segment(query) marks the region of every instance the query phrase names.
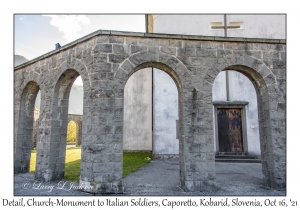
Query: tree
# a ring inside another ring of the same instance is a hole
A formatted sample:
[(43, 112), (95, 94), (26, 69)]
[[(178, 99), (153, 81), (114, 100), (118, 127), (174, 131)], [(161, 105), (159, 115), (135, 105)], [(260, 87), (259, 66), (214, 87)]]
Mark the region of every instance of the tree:
[(76, 142), (76, 136), (77, 126), (76, 122), (74, 122), (73, 120), (68, 123), (67, 136), (67, 142)]

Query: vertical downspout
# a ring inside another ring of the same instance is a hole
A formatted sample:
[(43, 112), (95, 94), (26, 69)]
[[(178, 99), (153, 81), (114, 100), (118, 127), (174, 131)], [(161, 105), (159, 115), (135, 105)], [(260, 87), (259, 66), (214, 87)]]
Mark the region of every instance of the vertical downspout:
[[(230, 97), (229, 86), (229, 74), (228, 70), (224, 71), (226, 72), (226, 77), (225, 75), (226, 79), (226, 84), (225, 82), (226, 86), (226, 101), (230, 101)], [(224, 16), (224, 36), (227, 37), (227, 17), (225, 13)]]
[(229, 82), (229, 71), (227, 70), (224, 72), (226, 73), (225, 78), (226, 76), (226, 83), (225, 81), (226, 87), (226, 101), (230, 101), (230, 97)]
[(145, 32), (148, 33), (149, 33), (148, 26), (148, 14), (145, 14), (145, 28), (146, 28)]
[(224, 16), (224, 36), (227, 37), (227, 18), (225, 13)]
[(152, 95), (151, 93), (152, 99), (152, 105), (151, 103), (152, 107), (152, 160), (154, 156), (154, 102), (153, 104), (154, 100), (154, 71), (152, 66), (152, 76), (151, 74), (152, 78)]

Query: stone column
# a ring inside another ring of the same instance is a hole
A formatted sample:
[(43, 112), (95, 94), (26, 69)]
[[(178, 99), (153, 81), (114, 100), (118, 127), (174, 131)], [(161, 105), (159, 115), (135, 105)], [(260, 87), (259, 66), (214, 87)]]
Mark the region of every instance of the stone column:
[(184, 136), (184, 157), (185, 165), (184, 167), (185, 171), (184, 178), (185, 182), (184, 189), (186, 191), (195, 191), (214, 190), (215, 186), (214, 182), (215, 178), (214, 146), (213, 136), (211, 92), (203, 90), (200, 92), (194, 88), (192, 91), (185, 94), (189, 100), (185, 99), (184, 102), (184, 114), (185, 126), (183, 130)]
[[(106, 84), (107, 86), (103, 89), (98, 88), (89, 93), (87, 99), (84, 99), (86, 104), (84, 111), (82, 135), (82, 152), (81, 169), (80, 184), (86, 187), (86, 191), (93, 193), (122, 193), (123, 191), (122, 183), (123, 155), (123, 109), (124, 103), (123, 99), (124, 91), (123, 87), (118, 86), (116, 81), (110, 80)], [(113, 84), (117, 85), (114, 90), (109, 89)]]

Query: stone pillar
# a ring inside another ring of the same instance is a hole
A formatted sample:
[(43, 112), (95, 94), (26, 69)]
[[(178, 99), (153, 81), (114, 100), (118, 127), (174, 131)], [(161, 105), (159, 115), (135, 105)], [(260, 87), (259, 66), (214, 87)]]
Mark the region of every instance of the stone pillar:
[(33, 129), (34, 113), (34, 106), (36, 97), (39, 90), (39, 86), (34, 82), (29, 82), (24, 89), (21, 96), (20, 104), (19, 119), (18, 124), (17, 139), (15, 145), (14, 169), (14, 173), (24, 173), (29, 172), (31, 152), (32, 142)]
[(185, 126), (183, 130), (184, 136), (184, 159), (185, 163), (184, 186), (183, 186), (185, 191), (194, 191), (215, 190), (215, 182), (214, 184), (215, 176), (214, 147), (212, 121), (212, 109), (211, 96), (211, 92), (203, 90), (200, 92), (194, 88), (192, 92), (186, 93), (187, 97), (191, 100), (184, 100), (184, 116)]
[(41, 97), (41, 128), (39, 129), (40, 137), (39, 141), (37, 145), (37, 160), (35, 177), (40, 180), (49, 181), (58, 179), (62, 179), (64, 176), (65, 164), (66, 144), (66, 140), (68, 120), (68, 112), (69, 96), (72, 85), (74, 81), (79, 74), (73, 70), (66, 70), (60, 77), (57, 82), (52, 93), (50, 90), (47, 95)]
[[(86, 187), (86, 191), (93, 193), (122, 193), (123, 191), (122, 183), (123, 155), (123, 113), (124, 99), (123, 101), (124, 90), (122, 86), (121, 87), (117, 85), (118, 81), (111, 80), (106, 83), (107, 87), (104, 89), (97, 89), (90, 92), (84, 102), (86, 104), (84, 110), (82, 136), (82, 154), (81, 167), (80, 184)], [(116, 87), (114, 90), (108, 88), (115, 83)]]

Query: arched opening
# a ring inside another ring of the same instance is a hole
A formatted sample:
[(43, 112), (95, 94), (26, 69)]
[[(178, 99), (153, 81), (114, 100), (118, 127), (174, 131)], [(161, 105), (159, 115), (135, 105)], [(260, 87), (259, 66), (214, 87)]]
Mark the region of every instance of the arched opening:
[(257, 95), (254, 87), (251, 81), (240, 72), (227, 70), (226, 71), (220, 72), (215, 79), (213, 86), (214, 121), (215, 139), (215, 151), (216, 155), (238, 155), (257, 156), (259, 159), (261, 154), (260, 147), (260, 143), (259, 128), (257, 106)]
[[(81, 149), (78, 147), (78, 154), (73, 156), (77, 159), (66, 158), (67, 142), (68, 115), (70, 114), (70, 110), (74, 108), (73, 102), (71, 99), (71, 93), (74, 88), (74, 81), (79, 77), (79, 73), (72, 69), (68, 69), (61, 74), (55, 86), (53, 95), (52, 108), (52, 114), (50, 137), (49, 147), (42, 148), (41, 151), (37, 150), (38, 156), (40, 152), (42, 153), (49, 152), (49, 165), (47, 171), (49, 171), (49, 174), (46, 178), (45, 174), (43, 178), (48, 181), (50, 180), (61, 179), (67, 174), (67, 164), (71, 162), (77, 161), (75, 169), (78, 170), (75, 174), (77, 174), (75, 178), (71, 178), (70, 180), (79, 181)], [(83, 91), (81, 91), (81, 95), (74, 96), (79, 100), (74, 102), (78, 105), (81, 102), (81, 115), (82, 113), (83, 95)], [(66, 179), (70, 179), (68, 175)], [(77, 134), (78, 137), (78, 131)]]
[[(123, 183), (124, 187), (128, 190), (139, 190), (139, 186), (152, 185), (153, 187), (158, 186), (162, 189), (172, 187), (176, 188), (180, 185), (179, 170), (179, 139), (177, 134), (177, 130), (179, 118), (179, 94), (176, 82), (166, 71), (161, 70), (160, 66), (156, 67), (155, 65), (145, 68), (139, 68), (127, 80), (124, 91), (124, 126), (123, 151), (145, 151), (152, 155), (152, 161), (148, 164), (155, 164), (160, 165), (165, 164), (168, 169), (161, 171), (155, 171), (160, 178), (155, 180), (149, 178), (151, 172), (149, 167), (144, 167), (133, 174), (124, 178)], [(177, 180), (168, 180), (168, 173), (177, 174)], [(130, 185), (131, 181), (137, 176), (139, 177), (134, 185)], [(147, 187), (143, 190), (147, 191)]]
[[(265, 121), (263, 120), (268, 110), (267, 104), (261, 102), (268, 99), (266, 85), (262, 78), (253, 70), (244, 66), (229, 66), (216, 77), (213, 86), (213, 94), (214, 136), (216, 160), (216, 183), (222, 183), (226, 179), (236, 180), (230, 184), (228, 189), (237, 185), (243, 186), (250, 191), (255, 191), (255, 188), (248, 187), (246, 183), (251, 183), (258, 188), (264, 185), (267, 186), (266, 179), (270, 179), (269, 175), (265, 175), (265, 171), (272, 170), (270, 166), (266, 167), (266, 161), (270, 161), (267, 157), (269, 152), (265, 151), (265, 146), (269, 140), (266, 138)], [(243, 194), (250, 193), (245, 191)]]
[(19, 118), (17, 132), (17, 138), (15, 144), (15, 149), (14, 154), (15, 152), (14, 165), (14, 173), (24, 173), (29, 172), (30, 168), (31, 151), (35, 134), (34, 130), (38, 126), (38, 122), (39, 114), (38, 109), (35, 107), (37, 95), (40, 89), (38, 84), (34, 81), (30, 81), (25, 87), (22, 93), (21, 97), (19, 114)]

